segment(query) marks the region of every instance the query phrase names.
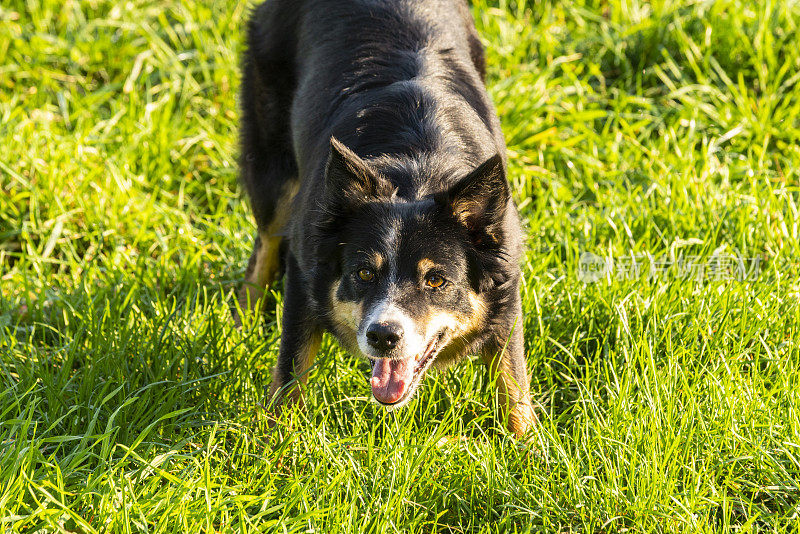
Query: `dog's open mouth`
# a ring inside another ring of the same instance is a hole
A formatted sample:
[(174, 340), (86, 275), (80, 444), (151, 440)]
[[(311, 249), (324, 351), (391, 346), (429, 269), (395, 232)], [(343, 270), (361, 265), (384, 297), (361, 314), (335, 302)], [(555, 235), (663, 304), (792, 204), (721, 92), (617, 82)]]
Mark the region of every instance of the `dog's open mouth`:
[(430, 366), (445, 343), (445, 331), (440, 331), (432, 340), (422, 353), (405, 359), (370, 359), (372, 370), (371, 385), (373, 397), (380, 403), (387, 406), (398, 406), (408, 400), (419, 385), (425, 372)]

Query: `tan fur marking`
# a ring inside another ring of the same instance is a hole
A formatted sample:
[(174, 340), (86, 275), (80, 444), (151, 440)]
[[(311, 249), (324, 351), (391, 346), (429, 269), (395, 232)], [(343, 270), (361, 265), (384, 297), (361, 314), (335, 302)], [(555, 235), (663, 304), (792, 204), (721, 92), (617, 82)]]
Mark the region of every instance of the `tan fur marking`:
[(503, 353), (499, 367), (495, 369), (496, 384), (499, 403), (504, 416), (507, 418), (506, 422), (508, 429), (518, 437), (522, 437), (537, 421), (530, 397), (528, 383), (518, 383), (513, 377), (511, 372), (507, 353)]
[(446, 311), (436, 310), (428, 314), (426, 322), (426, 338), (430, 338), (432, 335), (446, 327), (448, 331), (459, 336), (463, 328), (460, 316)]
[(437, 311), (427, 317), (427, 323), (429, 331), (429, 335), (447, 325), (453, 337), (470, 335), (483, 327), (486, 311), (486, 304), (476, 293), (470, 292), (468, 296), (471, 309), (470, 313), (464, 315), (441, 311)]
[(296, 357), (293, 373), (295, 378), (293, 382), (288, 385), (281, 382), (278, 376), (277, 363), (273, 373), (273, 378), (270, 388), (270, 398), (278, 400), (283, 403), (291, 403), (298, 402), (303, 403), (303, 388), (307, 381), (308, 372), (313, 365), (321, 344), (322, 334), (318, 333), (313, 335), (301, 352)]
[(424, 275), (437, 266), (433, 261), (427, 258), (422, 258), (418, 263), (418, 272), (422, 275)]
[(471, 316), (468, 321), (466, 331), (472, 331), (482, 327), (486, 317), (487, 307), (486, 303), (474, 292), (470, 292), (468, 297), (473, 311)]
[(245, 278), (244, 284), (239, 293), (239, 305), (242, 310), (256, 311), (257, 304), (263, 295), (266, 288), (276, 276), (279, 268), (279, 250), (281, 237), (271, 237), (266, 233), (259, 233), (259, 242), (257, 250), (254, 250), (254, 259), (252, 263), (252, 269), (249, 268)]
[(380, 270), (384, 263), (384, 258), (381, 254), (375, 253), (371, 255), (370, 256), (370, 260), (372, 264), (372, 265), (376, 270)]
[[(240, 308), (243, 312), (247, 311), (254, 312), (267, 287), (273, 282), (279, 270), (279, 252), (282, 239), (282, 234), (292, 209), (293, 199), (299, 188), (299, 180), (292, 180), (285, 185), (276, 205), (276, 209), (273, 219), (265, 230), (259, 231), (259, 238), (250, 260), (243, 285), (239, 292), (238, 300)], [(236, 317), (238, 323), (240, 318)]]
[[(468, 299), (471, 305), (471, 312), (463, 315), (457, 314), (449, 314), (457, 328), (450, 331), (450, 340), (438, 356), (435, 365), (442, 370), (463, 356), (472, 343), (476, 335), (482, 331), (486, 315), (486, 304), (475, 292), (469, 292)], [(430, 336), (436, 330), (430, 329)]]
[(357, 341), (357, 333), (358, 327), (363, 317), (363, 304), (359, 302), (341, 301), (337, 295), (340, 285), (340, 281), (336, 281), (333, 285), (330, 291), (330, 308), (332, 312), (332, 320), (339, 328), (339, 332), (341, 339), (345, 346), (353, 348), (358, 346)]
[(470, 200), (462, 199), (455, 203), (453, 206), (454, 215), (458, 218), (460, 222), (466, 226), (469, 226), (470, 219), (475, 218), (483, 214), (483, 206), (474, 200)]
[(489, 370), (491, 378), (495, 381), (499, 405), (509, 430), (519, 438), (526, 434), (538, 420), (535, 413), (529, 391), (529, 378), (526, 371), (524, 382), (520, 383), (515, 379), (512, 369), (511, 354), (507, 351), (502, 351), (502, 354), (483, 353), (483, 359)]

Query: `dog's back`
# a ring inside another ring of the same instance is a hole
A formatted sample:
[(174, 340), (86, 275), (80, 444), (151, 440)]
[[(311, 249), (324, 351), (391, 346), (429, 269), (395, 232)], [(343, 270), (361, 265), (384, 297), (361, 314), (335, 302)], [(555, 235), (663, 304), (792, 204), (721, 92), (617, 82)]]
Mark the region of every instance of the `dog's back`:
[[(248, 66), (271, 86), (280, 78), (280, 95), (272, 88), (252, 87), (254, 77), (245, 75), (244, 105), (261, 111), (281, 142), (281, 151), (291, 145), (300, 179), (319, 177), (328, 154), (331, 135), (362, 157), (369, 159), (396, 184), (401, 196), (420, 197), (440, 189), (493, 154), (506, 152), (496, 115), (483, 87), (484, 53), (465, 3), (460, 0), (303, 0), (269, 0), (256, 11), (251, 24)], [(303, 183), (303, 189), (313, 193), (314, 185)], [(247, 125), (250, 132), (258, 127)]]

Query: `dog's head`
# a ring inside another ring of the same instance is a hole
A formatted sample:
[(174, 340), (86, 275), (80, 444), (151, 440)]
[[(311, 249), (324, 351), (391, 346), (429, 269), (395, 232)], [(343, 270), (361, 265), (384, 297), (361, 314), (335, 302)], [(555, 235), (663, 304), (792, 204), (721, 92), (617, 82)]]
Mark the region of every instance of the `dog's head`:
[(437, 358), (448, 359), (467, 348), (484, 327), (489, 306), (487, 295), (493, 288), (508, 282), (503, 264), (508, 261), (503, 246), (503, 225), (510, 198), (501, 158), (496, 155), (462, 178), (446, 191), (414, 201), (397, 198), (394, 185), (334, 138), (326, 170), (325, 188), (320, 203), (323, 215), (319, 230), (319, 255), (325, 259), (317, 282), (330, 310), (329, 322), (337, 334), (352, 349), (370, 360), (372, 367), (371, 385), (374, 398), (385, 406), (401, 407), (413, 396), (427, 370)]

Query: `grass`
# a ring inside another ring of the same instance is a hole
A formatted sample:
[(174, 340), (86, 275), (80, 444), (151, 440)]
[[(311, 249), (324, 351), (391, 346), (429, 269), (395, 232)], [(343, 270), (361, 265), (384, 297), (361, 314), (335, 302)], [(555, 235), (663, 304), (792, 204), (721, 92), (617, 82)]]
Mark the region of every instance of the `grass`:
[[(280, 335), (279, 312), (234, 330), (227, 311), (248, 257), (254, 227), (237, 180), (237, 67), (247, 2), (182, 0), (9, 0), (0, 11), (0, 532), (793, 532), (800, 520), (800, 244), (798, 233), (800, 197), (800, 5), (793, 1), (695, 0), (473, 1), (477, 26), (488, 48), (489, 88), (502, 119), (510, 153), (510, 176), (529, 237), (523, 287), (527, 354), (541, 417), (530, 447), (509, 437), (495, 417), (491, 389), (479, 364), (470, 361), (428, 379), (418, 399), (398, 414), (387, 414), (369, 402), (366, 366), (326, 338), (311, 376), (308, 411), (287, 413), (270, 429), (263, 396)], [(758, 274), (742, 281), (718, 276), (619, 276), (619, 267), (597, 283), (583, 283), (577, 274), (584, 251), (615, 261), (692, 258), (699, 264), (734, 253), (761, 260)]]

